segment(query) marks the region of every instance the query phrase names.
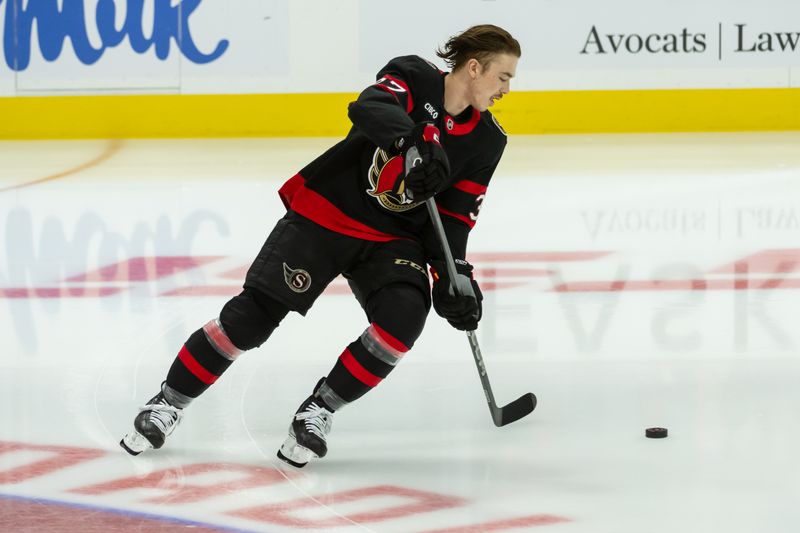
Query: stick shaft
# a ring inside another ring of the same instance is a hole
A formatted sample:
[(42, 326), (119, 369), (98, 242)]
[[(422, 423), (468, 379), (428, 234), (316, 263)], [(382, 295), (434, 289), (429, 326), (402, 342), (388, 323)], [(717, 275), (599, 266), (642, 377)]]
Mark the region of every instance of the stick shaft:
[(439, 213), (433, 196), (425, 201), (427, 209), (439, 242), (445, 257), (446, 267), (451, 280), (453, 280), (453, 289), (457, 290), (454, 282), (458, 274), (456, 268), (455, 263)]
[[(451, 280), (454, 291), (457, 291), (455, 280), (458, 274), (446, 234), (434, 198), (431, 197), (425, 201), (428, 212), (440, 245), (442, 249), (445, 259), (446, 267)], [(468, 331), (467, 334), (471, 350), (475, 361), (486, 398), (493, 416), (495, 416), (494, 412), (497, 408), (478, 341), (475, 331)]]

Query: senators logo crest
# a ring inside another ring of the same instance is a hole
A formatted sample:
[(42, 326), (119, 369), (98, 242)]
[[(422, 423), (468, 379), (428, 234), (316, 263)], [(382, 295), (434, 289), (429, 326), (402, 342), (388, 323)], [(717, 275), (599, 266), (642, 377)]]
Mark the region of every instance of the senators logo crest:
[(391, 157), (383, 150), (378, 147), (374, 154), (372, 163), (368, 172), (368, 177), (371, 187), (366, 192), (380, 203), (385, 209), (395, 212), (403, 212), (419, 206), (422, 202), (415, 202), (409, 198), (406, 193), (404, 179), (404, 166), (403, 157), (399, 155)]
[(297, 293), (302, 293), (307, 291), (311, 284), (311, 276), (306, 270), (300, 269), (294, 269), (292, 268), (284, 262), (283, 265), (284, 277), (287, 284), (291, 290)]

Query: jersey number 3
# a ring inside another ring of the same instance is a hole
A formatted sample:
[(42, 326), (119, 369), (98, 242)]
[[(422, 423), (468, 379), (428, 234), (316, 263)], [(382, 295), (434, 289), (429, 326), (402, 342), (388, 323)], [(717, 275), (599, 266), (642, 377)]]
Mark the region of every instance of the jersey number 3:
[(471, 220), (476, 221), (482, 207), (483, 202), (485, 198), (485, 194), (481, 194), (476, 198), (475, 203), (474, 211), (470, 212), (469, 216)]

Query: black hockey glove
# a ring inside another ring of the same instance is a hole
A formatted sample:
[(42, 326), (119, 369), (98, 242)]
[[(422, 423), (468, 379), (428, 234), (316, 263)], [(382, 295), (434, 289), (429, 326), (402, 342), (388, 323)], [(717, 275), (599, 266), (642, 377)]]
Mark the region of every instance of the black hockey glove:
[(405, 186), (411, 197), (415, 202), (423, 201), (433, 196), (445, 187), (450, 173), (450, 165), (446, 154), (440, 143), (440, 133), (437, 127), (430, 123), (419, 123), (414, 127), (410, 139), (406, 140), (408, 147), (404, 153), (405, 169)]
[(463, 260), (456, 260), (456, 268), (458, 275), (455, 284), (457, 288), (458, 296), (451, 284), (446, 266), (443, 261), (431, 260), (431, 270), (434, 280), (432, 294), (434, 308), (438, 315), (446, 319), (454, 328), (464, 331), (475, 331), (482, 316), (482, 303), (483, 297), (477, 282), (472, 275), (473, 266)]

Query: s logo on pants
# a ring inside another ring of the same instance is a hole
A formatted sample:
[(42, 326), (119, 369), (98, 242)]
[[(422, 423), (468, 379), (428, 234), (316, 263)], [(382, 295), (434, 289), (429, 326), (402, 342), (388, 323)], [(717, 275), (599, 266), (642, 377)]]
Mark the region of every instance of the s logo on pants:
[(300, 269), (293, 269), (284, 262), (283, 265), (284, 277), (287, 284), (291, 290), (297, 293), (302, 293), (308, 290), (311, 284), (311, 276), (307, 271)]

